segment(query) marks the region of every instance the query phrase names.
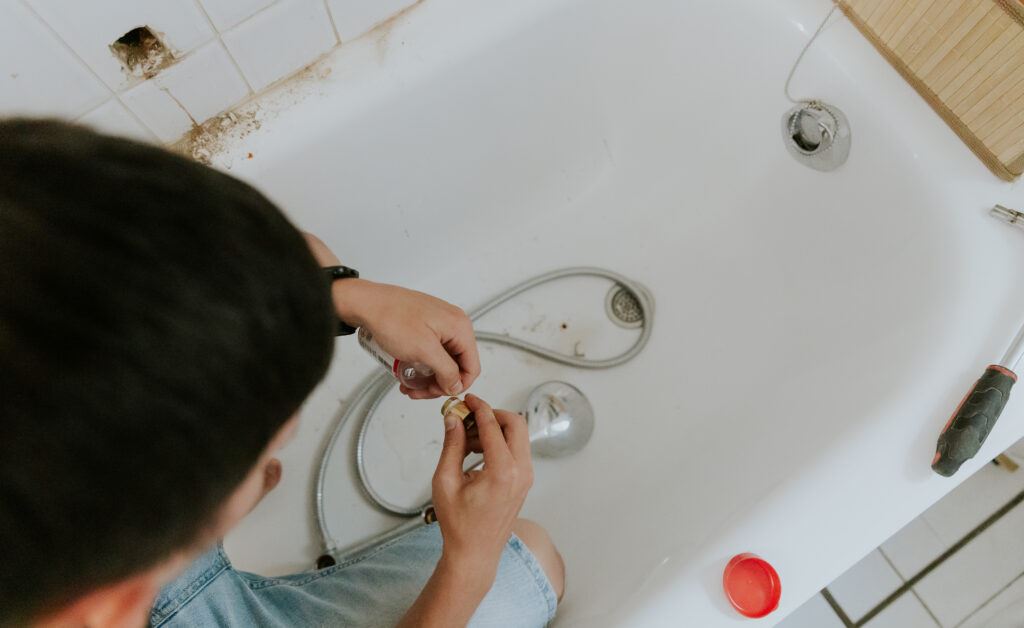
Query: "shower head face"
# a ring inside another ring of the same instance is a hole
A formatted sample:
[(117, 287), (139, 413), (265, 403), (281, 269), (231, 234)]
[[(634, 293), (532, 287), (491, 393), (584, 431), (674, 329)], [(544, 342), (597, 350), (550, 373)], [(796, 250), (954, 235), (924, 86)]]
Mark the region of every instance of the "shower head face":
[(526, 414), (531, 443), (532, 452), (539, 457), (556, 458), (572, 455), (584, 448), (592, 436), (595, 419), (593, 409), (589, 401), (579, 389), (565, 382), (551, 381), (540, 385), (531, 392), (527, 401)]

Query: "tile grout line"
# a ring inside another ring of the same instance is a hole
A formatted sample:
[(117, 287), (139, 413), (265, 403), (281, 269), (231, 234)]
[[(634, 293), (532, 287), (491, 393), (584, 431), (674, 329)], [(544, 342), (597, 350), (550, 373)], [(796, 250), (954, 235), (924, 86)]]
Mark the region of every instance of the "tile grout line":
[(845, 628), (855, 628), (856, 625), (848, 616), (828, 589), (826, 586), (820, 593), (843, 624)]
[(941, 622), (939, 620), (916, 590), (912, 588), (909, 591), (921, 605), (925, 610), (935, 624), (936, 628), (942, 628)]
[(876, 606), (857, 622), (857, 626), (861, 626), (871, 620), (908, 590), (909, 590), (948, 559), (1017, 506), (1024, 500), (1024, 490), (1014, 497), (986, 519), (908, 580), (899, 588), (880, 602)]
[(1024, 572), (1022, 572), (999, 590), (987, 599), (966, 617), (955, 625), (954, 628), (958, 628), (968, 621), (972, 617), (989, 604), (996, 598), (1012, 586), (1024, 576)]
[[(223, 41), (222, 33), (213, 22), (201, 1), (199, 0), (194, 0), (194, 3), (202, 14), (215, 35), (214, 38), (218, 43), (227, 55), (236, 71), (243, 80), (247, 87), (251, 96), (257, 93), (245, 75), (234, 56)], [(247, 17), (234, 26), (238, 26), (260, 12), (260, 10), (255, 13)], [(276, 1), (261, 10), (268, 8), (277, 2)]]
[(99, 83), (109, 94), (108, 98), (94, 107), (82, 113), (76, 117), (76, 121), (103, 106), (114, 99), (142, 128), (148, 132), (153, 140), (158, 144), (163, 145), (164, 143), (153, 129), (140, 118), (121, 98), (122, 90), (113, 90), (77, 52), (56, 31), (26, 0), (21, 0), (23, 4), (63, 46)]
[[(892, 599), (889, 603), (894, 602), (906, 592), (906, 586), (907, 580), (884, 551), (880, 545), (876, 550), (881, 556), (886, 563), (898, 577), (902, 584), (888, 597), (882, 600)], [(861, 619), (856, 622), (855, 626), (862, 626), (875, 617), (882, 609), (878, 609), (876, 604), (876, 607), (869, 610)]]
[[(20, 4), (31, 13), (60, 44), (107, 92), (111, 96), (116, 96), (117, 94), (74, 49), (64, 39), (35, 9), (27, 0), (21, 0)], [(97, 104), (93, 109), (102, 105), (105, 101)], [(78, 115), (79, 117), (92, 110), (91, 109)]]
[(342, 42), (335, 18), (328, 2), (328, 0), (323, 0), (323, 3), (336, 38), (336, 45), (340, 45)]
[[(936, 628), (941, 628), (941, 623), (939, 620), (914, 588), (910, 588), (909, 593), (913, 595), (929, 615), (935, 624)], [(901, 572), (896, 566), (881, 546), (877, 549), (884, 559), (903, 582), (907, 582)]]

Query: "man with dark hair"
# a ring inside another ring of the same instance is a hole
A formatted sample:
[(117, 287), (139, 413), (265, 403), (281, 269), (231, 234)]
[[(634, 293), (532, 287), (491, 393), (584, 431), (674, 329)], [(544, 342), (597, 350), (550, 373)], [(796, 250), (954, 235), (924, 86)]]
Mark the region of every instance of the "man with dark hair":
[[(438, 522), (344, 564), (294, 576), (266, 578), (234, 571), (217, 543), (280, 478), (280, 463), (272, 456), (296, 428), (298, 408), (327, 370), (339, 324), (366, 328), (397, 358), (427, 363), (437, 374), (437, 386), (406, 393), (418, 399), (462, 392), (480, 373), (471, 323), (461, 310), (425, 294), (352, 278), (331, 281), (321, 268), (340, 264), (321, 241), (299, 233), (273, 204), (251, 187), (226, 175), (160, 149), (54, 121), (0, 120), (0, 600), (0, 626), (271, 625), (542, 625), (551, 619), (564, 583), (561, 560), (543, 529), (517, 517), (533, 477), (523, 418), (467, 396), (480, 432), (469, 439), (461, 422), (446, 419), (444, 447), (432, 487)], [(462, 461), (470, 450), (482, 450), (487, 464), (480, 472), (462, 473)]]

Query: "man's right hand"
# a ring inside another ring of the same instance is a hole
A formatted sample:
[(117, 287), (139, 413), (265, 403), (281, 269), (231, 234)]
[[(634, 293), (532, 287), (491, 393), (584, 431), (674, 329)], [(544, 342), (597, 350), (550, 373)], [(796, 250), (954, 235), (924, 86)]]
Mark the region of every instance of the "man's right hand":
[(465, 403), (474, 413), (479, 444), (484, 456), (484, 469), (463, 472), (464, 459), (471, 450), (463, 423), (454, 413), (445, 417), (445, 438), (439, 462), (433, 480), (433, 502), (444, 541), (444, 551), (448, 558), (478, 565), (492, 565), (495, 569), (504, 547), (511, 535), (513, 526), (533, 481), (533, 473), (529, 438), (525, 419), (521, 415), (503, 410), (494, 410), (478, 396), (466, 395)]
[(512, 529), (534, 478), (526, 420), (520, 415), (502, 410), (494, 410), (477, 396), (467, 395), (464, 402), (473, 411), (484, 459), (484, 468), (463, 472), (464, 459), (470, 451), (467, 435), (461, 420), (452, 413), (445, 417), (445, 435), (443, 447), (432, 485), (433, 502), (443, 540), (442, 556), (431, 579), (399, 626), (464, 626), (492, 586), (503, 550), (512, 534)]

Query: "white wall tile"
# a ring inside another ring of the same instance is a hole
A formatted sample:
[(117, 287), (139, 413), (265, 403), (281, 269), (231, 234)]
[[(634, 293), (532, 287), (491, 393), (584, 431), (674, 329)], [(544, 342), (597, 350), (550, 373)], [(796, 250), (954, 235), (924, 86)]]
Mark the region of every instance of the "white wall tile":
[(1013, 473), (994, 465), (985, 465), (910, 524), (884, 543), (881, 547), (903, 578), (910, 578), (959, 540), (1024, 489), (1024, 469)]
[(121, 64), (109, 48), (110, 44), (133, 28), (146, 25), (158, 35), (174, 56), (180, 56), (196, 48), (213, 37), (214, 32), (205, 16), (193, 0), (27, 0), (31, 5), (109, 87), (116, 90), (134, 82), (123, 70)]
[(929, 614), (923, 605), (911, 592), (904, 594), (870, 621), (865, 624), (866, 628), (939, 628), (939, 626)]
[(1024, 625), (1024, 575), (1016, 579), (1013, 583), (975, 612), (958, 628), (1019, 628)]
[(775, 628), (844, 628), (844, 624), (821, 594), (817, 594), (788, 616), (780, 623)]
[(200, 123), (240, 102), (250, 95), (250, 91), (219, 39), (206, 44), (152, 79), (160, 88), (165, 89), (187, 110), (193, 120)]
[(141, 124), (124, 106), (117, 98), (113, 97), (104, 104), (81, 117), (78, 121), (104, 133), (121, 136), (142, 141), (157, 142), (155, 135)]
[(0, 115), (22, 114), (76, 117), (102, 103), (111, 94), (95, 77), (28, 8), (18, 2), (4, 1), (0, 3)]
[(221, 31), (231, 28), (260, 10), (272, 4), (276, 0), (201, 0), (202, 5), (216, 28)]
[(915, 590), (944, 627), (955, 626), (997, 594), (1019, 576), (1024, 566), (1024, 505), (1019, 505), (971, 541), (915, 585)]
[(254, 89), (259, 90), (303, 67), (331, 49), (337, 42), (326, 8), (322, 0), (280, 0), (275, 4), (223, 34), (223, 41)]
[(125, 91), (121, 96), (123, 102), (158, 138), (162, 142), (173, 142), (193, 127), (194, 122), (182, 106), (175, 102), (167, 89), (159, 87), (155, 80), (147, 80)]
[(353, 39), (365, 33), (378, 24), (404, 9), (415, 4), (417, 0), (327, 0), (336, 27), (343, 42)]
[(902, 585), (903, 581), (878, 550), (875, 550), (830, 584), (827, 588), (842, 609), (853, 621), (857, 621), (884, 599)]

